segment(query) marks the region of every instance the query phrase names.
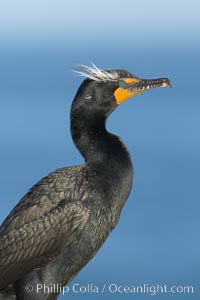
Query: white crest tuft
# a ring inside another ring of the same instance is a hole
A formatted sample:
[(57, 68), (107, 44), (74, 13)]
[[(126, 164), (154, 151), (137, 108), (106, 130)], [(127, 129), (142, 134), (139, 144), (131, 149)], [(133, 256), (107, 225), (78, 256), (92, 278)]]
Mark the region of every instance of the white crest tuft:
[(120, 78), (119, 77), (116, 71), (115, 73), (114, 71), (111, 73), (110, 73), (104, 70), (98, 68), (95, 64), (91, 63), (91, 66), (82, 65), (78, 65), (78, 66), (80, 70), (74, 70), (74, 73), (77, 75), (85, 77), (91, 79), (95, 81), (115, 81)]

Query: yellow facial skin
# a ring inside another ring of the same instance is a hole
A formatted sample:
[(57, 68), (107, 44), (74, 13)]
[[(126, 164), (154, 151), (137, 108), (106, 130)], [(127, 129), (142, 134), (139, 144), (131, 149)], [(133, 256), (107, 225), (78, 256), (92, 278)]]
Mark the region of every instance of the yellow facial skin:
[[(132, 93), (132, 92), (128, 90), (123, 88), (124, 87), (120, 87), (115, 90), (114, 94), (117, 104), (119, 104), (127, 100), (127, 99), (132, 97), (145, 91), (143, 90), (139, 91)], [(122, 80), (129, 84), (134, 84), (139, 82), (141, 80), (134, 78), (126, 78), (128, 79), (124, 79)]]

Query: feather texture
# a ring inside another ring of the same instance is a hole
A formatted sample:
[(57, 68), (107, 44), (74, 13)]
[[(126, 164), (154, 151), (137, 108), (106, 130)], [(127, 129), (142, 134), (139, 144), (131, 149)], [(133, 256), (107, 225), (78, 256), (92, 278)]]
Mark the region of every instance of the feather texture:
[(91, 66), (83, 65), (82, 64), (78, 65), (79, 70), (74, 70), (74, 74), (88, 78), (95, 81), (115, 81), (119, 79), (119, 75), (117, 72), (113, 72), (112, 70), (112, 73), (108, 71), (103, 70), (99, 68), (93, 63), (91, 63)]

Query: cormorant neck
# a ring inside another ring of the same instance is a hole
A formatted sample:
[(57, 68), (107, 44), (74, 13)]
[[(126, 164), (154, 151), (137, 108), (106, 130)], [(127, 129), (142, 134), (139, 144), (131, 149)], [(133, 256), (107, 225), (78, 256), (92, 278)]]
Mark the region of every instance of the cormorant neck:
[(74, 111), (72, 107), (71, 116), (71, 134), (74, 142), (78, 149), (85, 159), (86, 162), (94, 161), (99, 162), (103, 161), (105, 163), (108, 159), (110, 163), (110, 161), (118, 159), (120, 162), (122, 158), (129, 160), (129, 156), (128, 152), (123, 144), (118, 137), (110, 133), (106, 129), (106, 116), (100, 113), (95, 113), (93, 112), (89, 113), (83, 109), (76, 110)]

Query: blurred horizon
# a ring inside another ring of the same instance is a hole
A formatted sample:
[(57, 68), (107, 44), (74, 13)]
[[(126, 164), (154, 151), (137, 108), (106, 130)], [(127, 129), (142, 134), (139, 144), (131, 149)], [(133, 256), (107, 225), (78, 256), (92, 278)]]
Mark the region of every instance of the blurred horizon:
[[(199, 57), (200, 46), (199, 37), (200, 21), (199, 17), (200, 3), (196, 1), (171, 1), (166, 2), (154, 1), (102, 1), (97, 4), (89, 0), (82, 2), (77, 0), (69, 4), (65, 1), (8, 1), (1, 3), (0, 16), (0, 36), (1, 40), (0, 55), (0, 150), (0, 199), (1, 203), (0, 216), (1, 223), (11, 210), (32, 185), (52, 171), (60, 167), (83, 163), (83, 159), (74, 146), (70, 135), (69, 124), (70, 107), (74, 96), (83, 78), (74, 75), (72, 71), (78, 64), (90, 64), (90, 60), (103, 69), (125, 69), (142, 78), (170, 77), (174, 88), (156, 89), (137, 96), (120, 105), (110, 117), (107, 126), (110, 131), (120, 136), (127, 147), (133, 160), (135, 173), (133, 190), (123, 210), (119, 223), (104, 245), (94, 258), (78, 275), (71, 284), (79, 283), (84, 284), (91, 283), (98, 285), (113, 283), (128, 285), (156, 284), (193, 285), (196, 291), (192, 295), (176, 294), (158, 294), (155, 299), (191, 299), (198, 300), (200, 296), (200, 242), (198, 237), (200, 224), (199, 212), (200, 208), (199, 195), (200, 140), (199, 135), (200, 129), (198, 83), (200, 62)], [(101, 294), (80, 294), (70, 293), (58, 299), (102, 299)], [(132, 294), (113, 294), (105, 293), (103, 299), (129, 299)], [(134, 299), (151, 299), (151, 295), (134, 295)]]
[[(198, 35), (200, 30), (199, 13), (200, 3), (196, 0), (192, 0), (189, 5), (186, 1), (176, 1), (160, 2), (159, 0), (149, 1), (146, 0), (142, 2), (126, 0), (122, 3), (118, 0), (102, 1), (98, 3), (90, 0), (84, 1), (84, 5), (80, 0), (75, 0), (68, 5), (64, 0), (46, 0), (42, 1), (37, 0), (28, 2), (24, 0), (13, 1), (8, 0), (1, 5), (0, 16), (0, 34), (2, 43), (1, 47), (15, 45), (15, 47), (33, 47), (36, 45), (50, 45), (56, 47), (61, 46), (67, 42), (72, 42), (75, 46), (79, 44), (84, 45), (95, 45), (102, 44), (103, 46), (116, 44), (120, 47), (126, 46), (135, 41), (137, 45), (153, 46), (155, 42), (157, 45), (166, 46), (170, 49), (175, 45), (181, 44), (186, 49), (199, 45)], [(171, 43), (168, 41), (173, 41), (174, 45)]]

